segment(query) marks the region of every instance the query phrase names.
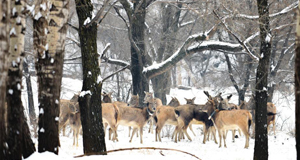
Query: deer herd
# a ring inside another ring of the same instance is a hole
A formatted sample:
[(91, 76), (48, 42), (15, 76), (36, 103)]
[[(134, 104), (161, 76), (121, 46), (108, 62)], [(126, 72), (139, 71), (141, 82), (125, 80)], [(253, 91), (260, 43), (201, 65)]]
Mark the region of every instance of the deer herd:
[[(116, 101), (112, 101), (111, 93), (102, 93), (102, 115), (104, 130), (105, 132), (109, 126), (107, 137), (108, 136), (111, 141), (118, 141), (118, 126), (129, 126), (129, 142), (131, 142), (135, 134), (140, 137), (140, 143), (143, 143), (143, 129), (146, 124), (149, 124), (149, 132), (153, 132), (153, 126), (155, 126), (155, 141), (162, 142), (161, 133), (164, 126), (171, 125), (175, 128), (172, 135), (172, 138), (176, 143), (186, 137), (192, 142), (192, 139), (186, 130), (190, 129), (194, 136), (196, 135), (192, 128), (192, 124), (203, 126), (203, 143), (210, 139), (211, 134), (215, 143), (218, 144), (216, 137), (216, 131), (218, 131), (219, 139), (219, 147), (222, 147), (222, 139), (224, 143), (224, 147), (226, 147), (226, 138), (227, 132), (231, 130), (233, 134), (231, 139), (234, 141), (235, 135), (235, 131), (239, 131), (240, 135), (243, 133), (245, 138), (245, 148), (249, 148), (250, 129), (252, 125), (252, 131), (251, 135), (254, 135), (254, 121), (255, 114), (254, 109), (255, 105), (253, 95), (248, 102), (242, 102), (239, 106), (229, 102), (232, 96), (232, 95), (223, 98), (220, 93), (215, 96), (210, 95), (207, 91), (203, 91), (207, 98), (207, 102), (204, 104), (194, 104), (195, 98), (191, 99), (185, 98), (187, 104), (180, 104), (177, 98), (173, 97), (172, 98), (168, 105), (163, 105), (162, 102), (159, 98), (155, 98), (151, 92), (145, 92), (144, 102), (148, 106), (141, 108), (139, 102), (139, 95), (132, 95), (129, 103)], [(73, 145), (78, 146), (78, 137), (81, 130), (81, 124), (79, 107), (78, 102), (78, 96), (76, 93), (71, 100), (60, 99), (60, 113), (59, 126), (65, 137), (65, 129), (67, 125), (69, 125), (73, 134)], [(267, 103), (267, 119), (268, 131), (271, 124), (273, 125), (273, 131), (275, 135), (275, 128), (276, 106), (272, 103)]]

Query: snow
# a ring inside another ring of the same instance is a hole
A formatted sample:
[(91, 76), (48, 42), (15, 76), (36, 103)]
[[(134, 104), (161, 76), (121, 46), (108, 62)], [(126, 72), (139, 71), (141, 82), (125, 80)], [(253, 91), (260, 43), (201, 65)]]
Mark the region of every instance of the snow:
[(86, 17), (88, 18), (85, 20), (83, 25), (85, 25), (89, 23), (90, 23), (91, 19), (90, 21), (90, 17)]
[(44, 11), (46, 11), (47, 7), (46, 2), (45, 2), (41, 4), (40, 3), (40, 8)]
[(86, 95), (89, 94), (91, 95), (91, 91), (89, 90), (87, 91), (81, 91), (80, 95), (78, 96), (83, 97)]
[(41, 18), (42, 16), (41, 12), (38, 12), (34, 17), (35, 20), (39, 20), (40, 16)]
[(8, 92), (11, 96), (13, 94), (13, 90), (11, 89), (9, 89)]
[(17, 35), (16, 32), (15, 27), (13, 27), (10, 31), (10, 35)]
[[(143, 137), (143, 144), (140, 144), (140, 140), (135, 135), (131, 143), (129, 143), (128, 131), (128, 127), (118, 126), (118, 142), (112, 142), (105, 136), (106, 147), (108, 151), (123, 148), (154, 147), (176, 149), (190, 153), (204, 160), (208, 159), (229, 160), (252, 160), (254, 151), (254, 139), (250, 139), (250, 145), (249, 149), (244, 149), (245, 141), (245, 137), (242, 135), (235, 139), (235, 142), (232, 142), (232, 135), (230, 131), (226, 140), (227, 144), (227, 148), (220, 148), (212, 140), (208, 141), (204, 144), (202, 143), (203, 137), (203, 127), (200, 125), (193, 125), (193, 129), (197, 136), (194, 136), (188, 128), (188, 132), (192, 139), (192, 141), (185, 139), (180, 142), (176, 143), (170, 137), (166, 136), (172, 134), (173, 127), (164, 126), (162, 133), (164, 136), (161, 142), (155, 142), (154, 134), (148, 132), (149, 125), (147, 123), (144, 128)], [(289, 132), (295, 128), (295, 104), (294, 95), (287, 95), (277, 92), (274, 93), (273, 101), (277, 108), (278, 117), (276, 121), (276, 136), (272, 131), (268, 137), (269, 151), (269, 159), (271, 160), (275, 159), (296, 160), (295, 137), (291, 136)], [(139, 160), (154, 160), (168, 159), (177, 160), (195, 160), (196, 158), (184, 153), (174, 151), (156, 150), (145, 149), (143, 150), (139, 150), (112, 152), (105, 156), (98, 155), (92, 156), (80, 157), (75, 159), (86, 160), (102, 159), (103, 160), (118, 160), (122, 159)], [(83, 155), (83, 143), (82, 135), (79, 136), (79, 147), (73, 146), (73, 134), (67, 132), (71, 129), (67, 127), (66, 137), (60, 133), (60, 141), (61, 145), (59, 149), (59, 156), (49, 152), (40, 153), (36, 152), (27, 159), (30, 160), (37, 160), (41, 159), (46, 160), (51, 160), (55, 159), (60, 160), (67, 160), (74, 159), (74, 156)], [(236, 93), (233, 87), (226, 88), (226, 90), (213, 90), (209, 88), (203, 88), (199, 89), (192, 87), (190, 90), (183, 90), (176, 88), (171, 89), (170, 95), (166, 95), (168, 103), (172, 97), (177, 97), (181, 104), (185, 104), (185, 98), (192, 98), (196, 96), (195, 103), (200, 104), (204, 104), (207, 100), (207, 98), (202, 91), (207, 90), (212, 96), (222, 91), (222, 96), (226, 98), (229, 94)], [(80, 80), (76, 80), (68, 78), (63, 78), (62, 83), (62, 98), (69, 99), (73, 96), (73, 94), (81, 90), (82, 85)], [(37, 104), (37, 95), (36, 78), (33, 76), (33, 88), (35, 104)], [(237, 103), (238, 99), (237, 95), (234, 94), (230, 102)], [(80, 95), (90, 94), (90, 91), (83, 91)], [(45, 131), (41, 127), (40, 132)], [(246, 97), (247, 102), (250, 97)], [(37, 144), (37, 139), (33, 139)], [(216, 141), (219, 141), (218, 136)]]

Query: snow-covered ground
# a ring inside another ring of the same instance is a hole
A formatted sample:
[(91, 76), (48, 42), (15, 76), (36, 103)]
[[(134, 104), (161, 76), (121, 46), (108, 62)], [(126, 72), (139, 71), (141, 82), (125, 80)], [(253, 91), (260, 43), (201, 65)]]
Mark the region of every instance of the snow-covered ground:
[[(107, 150), (112, 150), (121, 148), (144, 147), (170, 148), (184, 151), (192, 154), (204, 160), (208, 159), (229, 160), (248, 160), (253, 159), (254, 145), (254, 139), (250, 139), (250, 145), (249, 149), (244, 149), (245, 141), (245, 136), (239, 136), (233, 144), (230, 131), (227, 137), (227, 148), (220, 148), (211, 140), (203, 144), (202, 126), (198, 125), (193, 125), (193, 128), (196, 133), (195, 137), (188, 129), (188, 132), (194, 141), (183, 140), (180, 142), (176, 143), (169, 137), (162, 138), (162, 142), (155, 142), (154, 134), (148, 133), (148, 125), (144, 126), (143, 144), (140, 144), (139, 138), (135, 136), (132, 143), (129, 143), (128, 131), (128, 127), (124, 127), (120, 126), (118, 129), (119, 142), (111, 142), (106, 136), (106, 146)], [(272, 160), (280, 159), (289, 160), (296, 160), (295, 138), (288, 133), (294, 128), (294, 101), (293, 96), (287, 97), (276, 93), (274, 102), (277, 107), (277, 111), (280, 113), (280, 117), (276, 120), (277, 128), (276, 137), (272, 132), (269, 136), (269, 159)], [(110, 153), (106, 156), (91, 156), (76, 158), (85, 160), (92, 159), (112, 160), (122, 158), (134, 160), (135, 159), (151, 160), (166, 159), (180, 160), (197, 159), (190, 155), (175, 151), (155, 150), (134, 150), (132, 151), (123, 151)], [(74, 156), (83, 155), (82, 139), (81, 135), (79, 139), (79, 147), (73, 146), (72, 133), (67, 136), (60, 136), (61, 145), (58, 156), (48, 152), (44, 153), (35, 153), (27, 159), (32, 160), (46, 160), (61, 159), (63, 160), (74, 159)], [(185, 102), (184, 98), (191, 98), (196, 97), (196, 103), (202, 104), (206, 102), (206, 98), (202, 91), (207, 89), (213, 95), (221, 91), (212, 91), (207, 88), (203, 89), (203, 90), (193, 88), (190, 90), (186, 90), (172, 89), (170, 95), (167, 97), (170, 101), (171, 96), (177, 97), (183, 105)], [(62, 98), (70, 99), (74, 93), (78, 92), (81, 88), (81, 81), (65, 78), (63, 81)], [(224, 97), (235, 91), (229, 89), (223, 92)], [(163, 132), (164, 136), (172, 133), (172, 127), (169, 131), (165, 128)], [(232, 101), (233, 103), (237, 103), (237, 96), (233, 96)], [(37, 95), (35, 94), (35, 103), (37, 107)], [(25, 93), (23, 99), (26, 103)], [(35, 92), (36, 94), (36, 87), (33, 87)], [(33, 140), (37, 143), (36, 139)], [(218, 136), (217, 139), (219, 141)]]

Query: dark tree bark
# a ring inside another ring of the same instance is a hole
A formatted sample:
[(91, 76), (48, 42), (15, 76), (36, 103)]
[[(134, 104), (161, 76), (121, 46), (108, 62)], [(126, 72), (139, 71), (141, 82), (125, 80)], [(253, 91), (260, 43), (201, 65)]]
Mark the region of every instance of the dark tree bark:
[(23, 131), (22, 138), (22, 143), (21, 141), (23, 150), (22, 152), (23, 158), (27, 158), (36, 151), (36, 150), (35, 146), (31, 138), (31, 136), (28, 124), (27, 125), (27, 120), (25, 116), (25, 114), (23, 111), (23, 119), (24, 121), (22, 123), (22, 133)]
[(7, 129), (8, 133), (9, 159), (21, 160), (23, 151), (26, 149), (22, 147), (22, 142), (23, 130), (22, 125), (24, 121), (23, 105), (21, 99), (22, 75), (22, 65), (24, 50), (25, 20), (25, 16), (22, 12), (25, 6), (24, 0), (19, 0), (21, 1), (16, 1), (11, 3), (11, 10), (15, 10), (10, 14), (11, 18), (11, 27), (12, 29), (10, 33), (10, 55), (8, 59), (8, 80), (6, 81), (7, 85), (7, 98), (6, 96), (7, 104), (7, 109), (8, 125)]
[[(180, 3), (175, 6), (166, 4), (167, 3), (163, 3), (162, 2), (161, 7), (163, 9), (162, 16), (162, 20), (163, 26), (161, 35), (162, 35), (161, 41), (157, 53), (157, 57), (156, 61), (161, 62), (165, 60), (171, 56), (175, 49), (175, 38), (179, 29), (179, 20), (181, 11), (180, 7), (181, 9), (182, 4)], [(167, 104), (167, 102), (166, 95), (169, 94), (171, 86), (171, 72), (170, 70), (155, 77), (151, 79), (153, 87), (154, 92), (154, 96), (161, 99), (163, 104)]]
[[(271, 67), (270, 72), (270, 77), (271, 83), (269, 88), (268, 86), (268, 102), (272, 102), (273, 96), (275, 89), (275, 88), (278, 84), (275, 81), (277, 74), (278, 71), (283, 61), (284, 56), (288, 53), (286, 48), (288, 45), (289, 40), (293, 27), (294, 26), (290, 26), (288, 31), (287, 36), (284, 43), (282, 47), (281, 52), (279, 56), (279, 58), (276, 65), (274, 64), (275, 62), (275, 57), (271, 57), (271, 60), (273, 63), (274, 68), (272, 69)], [(277, 47), (273, 50), (275, 50), (273, 54), (275, 55), (277, 48)]]
[(26, 82), (27, 93), (28, 99), (28, 105), (29, 113), (30, 123), (34, 130), (34, 137), (37, 137), (37, 120), (35, 111), (34, 106), (33, 95), (31, 81), (31, 76), (29, 72), (28, 65), (28, 61), (27, 63), (26, 57), (24, 61), (23, 60), (23, 65), (24, 75)]
[[(38, 86), (39, 115), (38, 147), (38, 151), (41, 152), (49, 151), (58, 154), (59, 150), (59, 132), (58, 124), (60, 108), (59, 107), (59, 103), (61, 87), (62, 73), (64, 53), (65, 39), (67, 28), (67, 22), (69, 1), (65, 0), (51, 0), (52, 4), (47, 1), (42, 0), (37, 4), (34, 12), (38, 14), (34, 16), (34, 49), (37, 53), (37, 59), (36, 66)], [(44, 8), (40, 8), (43, 4)]]
[(146, 60), (147, 54), (146, 56), (145, 49), (144, 37), (145, 29), (145, 25), (146, 5), (146, 1), (142, 0), (136, 0), (138, 1), (134, 1), (134, 10), (132, 10), (132, 14), (128, 16), (130, 16), (130, 33), (128, 33), (132, 36), (131, 47), (131, 70), (133, 89), (133, 94), (136, 95), (138, 94), (140, 96), (140, 100), (139, 104), (142, 104), (142, 106), (146, 106), (143, 102), (143, 98), (145, 95), (144, 91), (149, 91), (149, 80), (143, 72), (143, 69), (145, 65), (149, 64)]
[(296, 143), (297, 159), (299, 159), (300, 157), (300, 3), (298, 6), (297, 18), (296, 29), (296, 44), (295, 63), (295, 78), (294, 76), (295, 82), (295, 108), (296, 112), (295, 115), (296, 135), (295, 133), (296, 139)]
[(260, 57), (256, 75), (255, 100), (256, 100), (255, 115), (255, 139), (254, 156), (254, 160), (268, 160), (268, 144), (267, 121), (267, 97), (268, 99), (267, 90), (268, 80), (269, 64), (271, 53), (271, 36), (269, 22), (269, 13), (268, 0), (257, 0), (258, 9), (259, 17), (260, 39), (261, 46), (260, 47)]
[(228, 68), (228, 71), (230, 79), (238, 94), (239, 100), (238, 104), (239, 103), (240, 105), (241, 101), (244, 101), (245, 97), (246, 90), (247, 90), (250, 84), (250, 77), (251, 71), (253, 66), (251, 57), (246, 58), (248, 62), (245, 67), (245, 73), (243, 81), (243, 86), (241, 89), (234, 78), (233, 73), (233, 72), (230, 60), (228, 55), (226, 53), (225, 56)]
[(82, 60), (83, 74), (83, 79), (82, 94), (79, 98), (79, 102), (80, 108), (81, 118), (83, 133), (83, 146), (85, 155), (98, 154), (106, 154), (106, 146), (105, 142), (104, 131), (102, 121), (102, 114), (101, 97), (102, 82), (99, 78), (100, 74), (100, 70), (98, 62), (97, 45), (97, 23), (90, 23), (88, 28), (84, 23), (87, 18), (92, 18), (91, 12), (92, 14), (93, 7), (90, 0), (76, 0), (76, 10), (78, 15), (79, 23), (79, 35), (80, 39)]

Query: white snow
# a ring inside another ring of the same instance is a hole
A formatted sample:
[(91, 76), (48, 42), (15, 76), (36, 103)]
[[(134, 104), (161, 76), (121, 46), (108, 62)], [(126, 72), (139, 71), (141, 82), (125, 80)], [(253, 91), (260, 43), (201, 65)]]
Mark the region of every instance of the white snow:
[(38, 12), (34, 17), (35, 20), (39, 20), (40, 16), (41, 18), (42, 16), (41, 12)]
[(45, 131), (44, 128), (41, 128), (40, 131), (42, 133), (46, 132)]
[(8, 92), (11, 96), (13, 94), (13, 90), (11, 89), (9, 89)]
[(103, 80), (101, 76), (102, 75), (98, 75), (97, 79), (97, 83), (103, 82), (101, 81)]
[(47, 7), (47, 6), (45, 1), (44, 3), (40, 4), (40, 9), (41, 7), (43, 11), (46, 11)]
[(84, 22), (83, 26), (84, 25), (85, 25), (89, 23), (90, 23), (91, 19), (90, 21), (90, 17), (88, 17)]
[(44, 109), (42, 108), (40, 108), (39, 114), (44, 114)]
[(16, 35), (16, 31), (14, 26), (10, 31), (10, 35)]
[[(128, 127), (118, 126), (118, 136), (119, 142), (112, 142), (105, 137), (106, 146), (107, 150), (112, 150), (121, 148), (142, 147), (147, 147), (168, 148), (181, 150), (193, 154), (203, 160), (252, 160), (254, 151), (254, 139), (250, 139), (250, 145), (249, 149), (244, 149), (245, 142), (245, 138), (243, 135), (236, 138), (233, 144), (231, 132), (226, 136), (227, 148), (220, 148), (212, 140), (208, 141), (204, 144), (202, 143), (203, 137), (203, 127), (200, 125), (193, 125), (193, 129), (197, 136), (194, 136), (188, 128), (188, 132), (192, 139), (191, 142), (185, 139), (180, 142), (176, 143), (169, 137), (166, 135), (172, 134), (173, 128), (165, 126), (162, 133), (164, 136), (161, 142), (155, 142), (154, 134), (148, 133), (149, 124), (146, 124), (144, 128), (143, 137), (143, 144), (140, 144), (140, 140), (135, 135), (133, 138), (132, 143), (129, 143), (128, 131)], [(115, 152), (110, 153), (106, 156), (99, 155), (74, 158), (74, 156), (83, 155), (83, 142), (82, 135), (79, 136), (79, 147), (73, 146), (73, 134), (68, 132), (71, 129), (67, 127), (66, 137), (60, 134), (60, 140), (61, 146), (59, 149), (59, 156), (49, 152), (40, 153), (36, 152), (26, 160), (54, 160), (68, 160), (73, 159), (92, 160), (96, 159), (109, 160), (118, 160), (122, 159), (139, 160), (141, 159), (146, 160), (164, 160), (168, 159), (177, 160), (195, 160), (196, 158), (189, 155), (174, 151), (156, 150), (138, 150)], [(278, 117), (276, 121), (276, 137), (272, 131), (268, 137), (269, 157), (270, 160), (275, 160), (279, 159), (286, 160), (296, 160), (295, 138), (288, 133), (294, 129), (295, 129), (295, 104), (294, 95), (285, 95), (276, 91), (273, 98), (273, 101), (277, 108)], [(192, 87), (190, 90), (181, 90), (177, 88), (171, 89), (170, 95), (167, 95), (167, 99), (169, 103), (171, 96), (178, 98), (181, 104), (185, 103), (185, 98), (192, 98), (196, 96), (195, 103), (199, 104), (203, 104), (207, 101), (207, 97), (203, 94), (203, 90), (209, 91), (211, 95), (215, 95), (220, 92), (222, 92), (222, 96), (225, 97), (232, 93), (236, 92), (233, 87), (226, 88), (225, 90), (212, 90), (209, 88), (205, 88), (197, 89)], [(62, 83), (62, 98), (69, 99), (76, 93), (81, 90), (82, 85), (82, 81), (68, 78), (63, 78)], [(37, 104), (37, 87), (36, 84), (33, 87), (35, 104)], [(231, 103), (237, 103), (238, 99), (237, 95), (233, 95), (231, 99)], [(80, 95), (90, 94), (90, 91), (83, 91)], [(33, 77), (33, 83), (36, 83), (36, 79), (37, 78)], [(37, 139), (33, 139), (36, 144), (37, 148)], [(45, 131), (42, 127), (39, 132)], [(248, 101), (250, 97), (246, 97), (246, 101)], [(218, 136), (216, 141), (219, 141)]]
[(81, 91), (79, 96), (82, 97), (83, 97), (88, 94), (92, 95), (90, 90), (86, 91)]

